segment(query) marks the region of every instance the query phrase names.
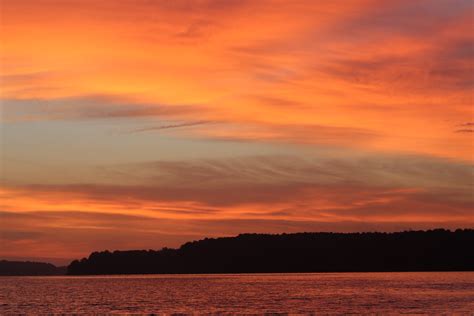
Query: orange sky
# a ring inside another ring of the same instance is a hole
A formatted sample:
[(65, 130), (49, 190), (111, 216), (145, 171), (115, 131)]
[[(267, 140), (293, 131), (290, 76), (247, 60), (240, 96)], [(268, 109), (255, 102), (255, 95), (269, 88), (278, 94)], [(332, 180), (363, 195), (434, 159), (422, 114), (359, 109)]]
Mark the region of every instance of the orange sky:
[(8, 0), (1, 3), (0, 95), (1, 111), (1, 179), (0, 256), (73, 258), (100, 249), (156, 248), (176, 245), (189, 239), (246, 232), (283, 232), (309, 230), (357, 231), (474, 226), (472, 193), (473, 175), (473, 4), (466, 0), (372, 0), (318, 1), (178, 0), (174, 1)]

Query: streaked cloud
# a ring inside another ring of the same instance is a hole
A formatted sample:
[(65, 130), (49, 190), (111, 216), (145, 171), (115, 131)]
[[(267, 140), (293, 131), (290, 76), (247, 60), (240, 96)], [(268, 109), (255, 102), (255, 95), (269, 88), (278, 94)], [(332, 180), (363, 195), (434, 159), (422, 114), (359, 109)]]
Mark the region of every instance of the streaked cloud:
[[(85, 119), (148, 116), (171, 116), (175, 122), (218, 121), (222, 127), (218, 131), (194, 129), (197, 134), (211, 138), (267, 140), (315, 144), (306, 135), (319, 133), (309, 126), (324, 127), (323, 135), (328, 129), (364, 130), (367, 134), (380, 136), (359, 141), (358, 146), (369, 149), (411, 152), (468, 160), (472, 158), (466, 138), (451, 131), (446, 120), (459, 121), (471, 112), (473, 39), (470, 31), (473, 7), (469, 1), (392, 1), (380, 2), (367, 0), (347, 1), (343, 3), (266, 1), (252, 2), (177, 1), (171, 4), (130, 1), (96, 3), (88, 1), (53, 5), (48, 0), (12, 2), (4, 6), (5, 49), (2, 58), (10, 61), (4, 72), (3, 103), (32, 103), (31, 110), (24, 106), (22, 116), (29, 119), (74, 118), (81, 117)], [(54, 104), (62, 103), (67, 106), (52, 106), (40, 115), (38, 103)], [(341, 138), (330, 135), (323, 142), (341, 145)], [(392, 110), (388, 121), (387, 108)], [(4, 110), (8, 118), (10, 110)]]
[(13, 186), (5, 187), (3, 209), (21, 211), (77, 210), (106, 211), (111, 213), (136, 214), (174, 218), (241, 218), (249, 214), (272, 218), (272, 214), (278, 214), (287, 219), (307, 219), (322, 216), (335, 222), (342, 220), (361, 220), (373, 210), (372, 216), (393, 220), (411, 216), (428, 219), (442, 218), (446, 220), (458, 215), (469, 218), (473, 201), (471, 191), (474, 170), (471, 165), (430, 158), (416, 157), (360, 157), (356, 159), (351, 157), (307, 158), (266, 156), (260, 157), (218, 160), (152, 162), (143, 164), (116, 167), (122, 173), (105, 172), (113, 176), (108, 179), (102, 178), (102, 183)]
[(189, 127), (201, 125), (206, 124), (212, 123), (214, 122), (206, 121), (192, 121), (190, 122), (179, 123), (177, 124), (163, 125), (150, 127), (146, 127), (134, 130), (131, 132), (146, 132), (159, 130), (170, 129), (180, 128), (185, 127)]
[(94, 1), (18, 0), (2, 4), (1, 91), (1, 196), (4, 254), (18, 257), (17, 248), (38, 256), (44, 250), (73, 256), (98, 248), (128, 248), (158, 245), (172, 245), (191, 238), (248, 231), (357, 230), (472, 226), (473, 149), (472, 140), (473, 43), (472, 20), (474, 5), (466, 0), (247, 1), (189, 0), (163, 1)]

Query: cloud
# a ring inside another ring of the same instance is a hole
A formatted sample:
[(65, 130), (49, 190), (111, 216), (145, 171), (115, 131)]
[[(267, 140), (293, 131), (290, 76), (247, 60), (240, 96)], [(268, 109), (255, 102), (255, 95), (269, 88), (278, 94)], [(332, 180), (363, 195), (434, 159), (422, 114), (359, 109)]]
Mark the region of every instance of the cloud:
[[(130, 170), (139, 174), (150, 176), (153, 181), (160, 181), (167, 184), (187, 182), (205, 184), (209, 181), (218, 181), (218, 185), (223, 182), (266, 183), (309, 183), (330, 184), (339, 182), (365, 184), (371, 186), (414, 186), (431, 187), (444, 186), (451, 187), (470, 187), (471, 179), (465, 175), (471, 175), (474, 171), (473, 166), (468, 163), (454, 162), (449, 160), (432, 158), (424, 156), (405, 155), (390, 155), (361, 153), (355, 154), (348, 151), (328, 151), (319, 155), (308, 155), (301, 157), (288, 155), (243, 157), (235, 158), (182, 161), (158, 161), (141, 164)], [(122, 172), (127, 172), (127, 166), (120, 166)], [(144, 168), (141, 173), (139, 168)]]
[(273, 142), (293, 144), (319, 144), (353, 146), (362, 146), (371, 141), (378, 139), (383, 136), (372, 130), (361, 128), (355, 128), (351, 127), (310, 124), (277, 124), (261, 122), (254, 122), (242, 123), (229, 121), (207, 128), (200, 129), (194, 132), (194, 136), (223, 141)]
[(2, 246), (0, 250), (0, 256), (5, 257), (43, 257), (49, 254), (54, 254), (59, 258), (67, 258), (72, 259), (84, 256), (94, 249), (127, 249), (160, 248), (164, 246), (176, 246), (188, 240), (196, 239), (197, 235), (190, 233), (185, 229), (179, 229), (180, 225), (169, 221), (130, 215), (75, 212), (36, 212), (22, 213), (0, 212), (0, 218), (5, 219), (0, 222), (0, 242)]
[[(3, 78), (11, 84), (2, 93), (3, 116), (8, 120), (78, 120), (155, 118), (172, 122), (168, 125), (205, 121), (219, 122), (219, 128), (200, 126), (178, 136), (183, 137), (206, 137), (210, 139), (292, 143), (309, 145), (320, 144), (348, 146), (356, 142), (358, 148), (420, 153), (469, 160), (471, 156), (466, 137), (454, 137), (444, 120), (458, 121), (469, 113), (471, 104), (473, 40), (471, 35), (472, 1), (372, 1), (316, 2), (308, 0), (295, 2), (275, 1), (180, 1), (171, 2), (127, 1), (98, 3), (87, 1), (64, 5), (51, 1), (13, 1), (4, 6), (5, 46), (8, 50), (0, 57), (8, 66)], [(32, 46), (36, 56), (31, 56)]]
[(374, 35), (378, 37), (386, 37), (387, 34), (414, 37), (424, 37), (437, 31), (440, 26), (447, 28), (461, 16), (468, 15), (473, 9), (472, 3), (468, 0), (445, 0), (397, 1), (378, 2), (367, 7), (351, 19), (336, 25), (338, 31), (345, 31), (352, 35), (356, 34), (369, 36)]
[(47, 78), (52, 73), (48, 72), (32, 72), (30, 73), (19, 73), (3, 75), (0, 75), (0, 81), (4, 87), (14, 86), (19, 85), (31, 84), (36, 83)]
[[(246, 1), (190, 0), (162, 1), (75, 1), (67, 4), (49, 0), (10, 1), (3, 6), (2, 88), (0, 95), (5, 135), (4, 158), (10, 159), (8, 177), (3, 183), (1, 208), (18, 215), (4, 215), (6, 253), (27, 249), (30, 253), (89, 251), (92, 245), (124, 248), (177, 242), (187, 236), (202, 236), (244, 231), (343, 230), (472, 226), (472, 157), (471, 122), (464, 122), (472, 113), (473, 1), (451, 0)], [(107, 138), (111, 126), (123, 131), (167, 131), (166, 135), (147, 133), (117, 133)], [(195, 159), (197, 146), (213, 159)], [(243, 144), (252, 148), (252, 157), (244, 157)], [(10, 161), (25, 161), (36, 167), (25, 167)], [(155, 157), (184, 157), (173, 161), (159, 160)], [(269, 152), (295, 155), (262, 154)]]
[(470, 133), (474, 132), (474, 130), (470, 127), (473, 127), (474, 125), (474, 123), (472, 122), (468, 122), (460, 124), (457, 126), (464, 127), (466, 128), (463, 128), (455, 130), (455, 133)]
[(440, 42), (438, 46), (421, 49), (415, 53), (401, 55), (397, 52), (374, 55), (370, 54), (362, 58), (346, 58), (336, 59), (321, 68), (325, 72), (329, 75), (351, 83), (371, 86), (375, 89), (389, 91), (394, 90), (412, 93), (423, 94), (429, 91), (438, 94), (444, 94), (443, 90), (452, 91), (466, 91), (474, 86), (474, 81), (471, 74), (472, 70), (472, 59), (474, 55), (472, 39), (449, 39)]
[(193, 122), (186, 122), (177, 124), (163, 125), (159, 126), (142, 128), (133, 130), (132, 132), (144, 132), (160, 130), (168, 129), (172, 129), (185, 127), (189, 127), (206, 124), (212, 123), (214, 122), (208, 121), (197, 121)]
[(16, 231), (12, 231), (4, 230), (6, 231), (2, 231), (0, 238), (8, 242), (15, 241), (35, 240), (39, 238), (44, 233), (37, 231), (20, 231), (22, 230)]
[(183, 40), (203, 40), (209, 33), (213, 25), (209, 21), (203, 20), (198, 20), (194, 22), (193, 22), (184, 29), (186, 30), (181, 31), (176, 34), (176, 37)]
[[(383, 231), (443, 227), (448, 228), (469, 227), (473, 225), (472, 175), (474, 170), (471, 164), (420, 156), (404, 156), (337, 153), (326, 152), (326, 155), (308, 156), (264, 156), (174, 161), (153, 161), (144, 163), (110, 166), (96, 175), (103, 183), (40, 185), (4, 185), (1, 193), (0, 236), (5, 246), (0, 253), (6, 256), (30, 255), (39, 257), (50, 251), (67, 258), (82, 257), (93, 250), (173, 247), (189, 240), (212, 236), (234, 235), (244, 232), (262, 232), (273, 233), (305, 231)], [(128, 183), (132, 177), (136, 184)], [(120, 174), (114, 173), (114, 169), (120, 170)]]
[[(319, 218), (324, 214), (336, 222), (343, 213), (343, 218), (360, 219), (361, 211), (376, 207), (378, 216), (389, 218), (402, 217), (410, 213), (427, 219), (453, 216), (457, 213), (467, 217), (474, 201), (471, 196), (473, 165), (423, 157), (390, 157), (376, 156), (346, 157), (342, 155), (337, 157), (315, 158), (301, 158), (289, 156), (268, 156), (213, 160), (177, 161), (160, 161), (141, 164), (117, 166), (121, 173), (114, 173), (111, 167), (102, 174), (114, 175), (107, 179), (102, 177), (102, 183), (6, 186), (4, 209), (18, 211), (80, 209), (93, 211), (102, 210), (109, 212), (134, 213), (171, 218), (217, 218), (241, 217), (247, 214), (269, 218), (283, 210), (291, 210), (291, 214), (282, 218)], [(446, 214), (437, 213), (436, 209), (445, 210)]]
[(1, 101), (3, 115), (2, 119), (6, 121), (59, 120), (80, 120), (103, 119), (131, 118), (144, 117), (180, 117), (188, 115), (198, 111), (202, 113), (206, 111), (203, 106), (195, 105), (181, 105), (149, 104), (135, 101), (129, 97), (125, 96), (105, 95), (91, 95), (86, 96), (51, 99), (6, 99)]
[(397, 231), (411, 229), (425, 229), (442, 226), (448, 228), (470, 227), (470, 223), (453, 220), (442, 222), (394, 222), (341, 221), (336, 223), (316, 220), (266, 219), (173, 219), (164, 219), (132, 215), (80, 212), (34, 212), (22, 213), (0, 212), (0, 218), (9, 220), (0, 221), (0, 241), (2, 245), (0, 256), (5, 257), (19, 257), (40, 258), (49, 253), (53, 253), (57, 256), (56, 260), (65, 263), (60, 258), (76, 259), (86, 256), (92, 251), (103, 250), (158, 249), (165, 247), (177, 247), (185, 242), (210, 237), (234, 236), (240, 233), (247, 232), (271, 233), (313, 231), (337, 231), (342, 232), (365, 231)]

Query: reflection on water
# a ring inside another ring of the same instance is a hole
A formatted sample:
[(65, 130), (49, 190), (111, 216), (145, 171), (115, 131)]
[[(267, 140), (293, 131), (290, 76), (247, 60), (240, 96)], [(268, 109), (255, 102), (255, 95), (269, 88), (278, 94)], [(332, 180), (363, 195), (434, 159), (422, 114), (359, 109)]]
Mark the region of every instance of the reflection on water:
[(279, 274), (205, 275), (161, 275), (74, 277), (0, 277), (0, 314), (11, 313), (155, 313), (296, 313), (373, 313), (463, 313), (470, 314), (474, 312), (474, 272), (454, 273), (357, 273)]

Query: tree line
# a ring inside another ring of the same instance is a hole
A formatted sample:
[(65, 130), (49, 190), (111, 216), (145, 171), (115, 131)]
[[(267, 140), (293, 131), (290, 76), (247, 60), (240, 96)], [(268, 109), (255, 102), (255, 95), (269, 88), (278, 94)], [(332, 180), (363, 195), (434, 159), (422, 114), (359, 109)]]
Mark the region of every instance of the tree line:
[(68, 274), (74, 275), (103, 274), (228, 273), (314, 272), (359, 272), (392, 271), (474, 271), (474, 253), (471, 248), (474, 243), (474, 229), (459, 229), (455, 231), (437, 229), (425, 231), (410, 231), (391, 233), (305, 233), (283, 234), (241, 234), (235, 237), (211, 238), (186, 243), (177, 249), (114, 251), (93, 252), (88, 258), (73, 261), (68, 267)]

